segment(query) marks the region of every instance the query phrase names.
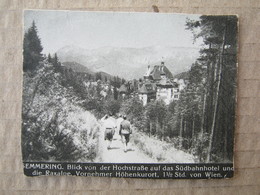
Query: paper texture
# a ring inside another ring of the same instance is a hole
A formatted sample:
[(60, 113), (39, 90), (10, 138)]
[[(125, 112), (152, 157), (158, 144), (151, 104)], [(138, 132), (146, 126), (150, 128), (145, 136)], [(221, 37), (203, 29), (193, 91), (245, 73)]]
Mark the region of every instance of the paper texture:
[[(48, 193), (52, 194), (63, 193), (91, 193), (95, 194), (105, 192), (113, 194), (118, 193), (137, 193), (144, 194), (153, 193), (170, 194), (174, 193), (189, 194), (218, 193), (239, 194), (257, 194), (259, 190), (259, 108), (259, 75), (260, 71), (258, 50), (259, 50), (259, 13), (259, 1), (212, 1), (208, 2), (194, 1), (181, 1), (167, 2), (163, 1), (153, 2), (145, 2), (137, 1), (129, 3), (118, 2), (92, 1), (85, 2), (81, 1), (72, 2), (68, 1), (1, 1), (1, 36), (0, 41), (2, 46), (0, 58), (1, 60), (1, 83), (0, 87), (1, 105), (1, 122), (0, 126), (1, 130), (1, 146), (2, 156), (0, 166), (1, 170), (1, 182), (0, 182), (2, 193), (24, 193), (41, 194)], [(235, 144), (235, 165), (236, 173), (234, 178), (229, 180), (199, 181), (194, 181), (181, 180), (169, 181), (125, 179), (97, 178), (52, 177), (38, 178), (26, 178), (23, 174), (20, 141), (21, 108), (22, 86), (22, 9), (73, 9), (117, 11), (153, 11), (152, 5), (156, 5), (160, 12), (175, 12), (205, 14), (238, 14), (240, 19), (240, 37), (238, 83), (238, 108), (237, 112), (238, 120), (236, 125)]]

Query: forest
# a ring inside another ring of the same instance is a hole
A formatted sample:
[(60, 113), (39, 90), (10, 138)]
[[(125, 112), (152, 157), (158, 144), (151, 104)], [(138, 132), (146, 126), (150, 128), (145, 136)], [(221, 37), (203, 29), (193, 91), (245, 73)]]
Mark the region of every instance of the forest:
[[(76, 72), (71, 69), (64, 68), (59, 61), (57, 54), (46, 56), (42, 54), (42, 47), (40, 39), (37, 33), (37, 28), (34, 22), (24, 36), (24, 65), (23, 118), (22, 132), (23, 156), (24, 160), (43, 160), (66, 161), (94, 160), (97, 146), (95, 131), (100, 127), (96, 119), (110, 112), (115, 115), (126, 114), (128, 118), (136, 129), (149, 137), (153, 137), (167, 143), (173, 143), (174, 147), (194, 155), (199, 163), (222, 162), (233, 162), (233, 146), (235, 122), (236, 93), (237, 55), (237, 16), (201, 16), (198, 21), (187, 20), (186, 28), (194, 33), (194, 40), (202, 38), (204, 44), (200, 51), (200, 57), (191, 65), (186, 81), (187, 85), (185, 89), (181, 91), (180, 99), (167, 105), (162, 100), (155, 100), (144, 106), (137, 96), (133, 95), (136, 89), (134, 82), (130, 82), (118, 77), (107, 78), (98, 73), (94, 75)], [(73, 114), (83, 115), (84, 111), (90, 111), (87, 123), (80, 118), (74, 117), (76, 121), (69, 121), (69, 115)], [(121, 84), (127, 84), (130, 93), (123, 97), (118, 90)], [(87, 135), (81, 129), (88, 128)], [(84, 143), (84, 148), (78, 142)]]

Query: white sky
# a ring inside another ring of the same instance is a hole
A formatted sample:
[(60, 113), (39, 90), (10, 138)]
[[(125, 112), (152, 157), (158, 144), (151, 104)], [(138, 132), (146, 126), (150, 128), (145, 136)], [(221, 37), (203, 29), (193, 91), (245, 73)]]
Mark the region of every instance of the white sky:
[(193, 36), (190, 30), (185, 30), (186, 17), (197, 20), (200, 15), (165, 14), (160, 13), (112, 12), (91, 12), (69, 11), (54, 11), (26, 10), (24, 13), (24, 27), (26, 31), (31, 25), (33, 20), (35, 21), (42, 44), (44, 48), (43, 53), (54, 53), (61, 48), (68, 45), (75, 45), (82, 48), (89, 49), (94, 49), (107, 46), (118, 47), (125, 47), (138, 48), (154, 46), (189, 47), (194, 47), (198, 48), (202, 42), (198, 41), (193, 46)]

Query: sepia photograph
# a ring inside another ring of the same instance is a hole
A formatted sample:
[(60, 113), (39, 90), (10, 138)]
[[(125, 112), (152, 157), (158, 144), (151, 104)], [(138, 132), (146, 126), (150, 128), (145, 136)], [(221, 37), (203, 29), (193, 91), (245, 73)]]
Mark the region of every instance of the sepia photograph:
[[(216, 165), (211, 171), (224, 171), (218, 165), (229, 164), (228, 171), (233, 171), (234, 136), (236, 107), (238, 32), (238, 17), (234, 15), (225, 16), (161, 13), (64, 11), (24, 10), (24, 17), (22, 126), (22, 152), (25, 169), (40, 168), (35, 163), (86, 163), (91, 166), (99, 163), (116, 165), (120, 163), (141, 165), (152, 164), (159, 165), (157, 171), (151, 177), (168, 178), (193, 177), (175, 171), (200, 171), (195, 165)], [(174, 172), (163, 172), (171, 165), (175, 165)], [(125, 173), (118, 173), (115, 177), (132, 177)], [(179, 165), (191, 165), (181, 170)], [(98, 170), (92, 167), (96, 174), (90, 176), (98, 176)], [(215, 177), (213, 175), (197, 177), (202, 178)], [(136, 174), (133, 177), (150, 177)], [(220, 179), (225, 175), (214, 175)], [(65, 165), (60, 164), (62, 171)], [(148, 171), (154, 171), (150, 166)], [(114, 167), (116, 171), (122, 169)]]

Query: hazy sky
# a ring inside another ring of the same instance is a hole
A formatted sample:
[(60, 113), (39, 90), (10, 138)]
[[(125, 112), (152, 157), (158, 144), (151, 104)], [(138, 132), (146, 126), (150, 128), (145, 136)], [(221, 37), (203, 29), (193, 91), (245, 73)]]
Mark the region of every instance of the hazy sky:
[(160, 13), (139, 13), (133, 12), (129, 13), (117, 12), (90, 12), (68, 11), (44, 11), (26, 10), (24, 13), (24, 25), (25, 30), (31, 26), (33, 19), (35, 22), (38, 29), (38, 33), (44, 48), (43, 53), (53, 53), (64, 46), (73, 45), (88, 49), (94, 49), (107, 46), (118, 47), (127, 47), (138, 48), (152, 46), (194, 47), (198, 47), (202, 43), (198, 42), (193, 46), (193, 37), (191, 32), (185, 29), (186, 18), (194, 19), (198, 19), (199, 15), (164, 14)]

